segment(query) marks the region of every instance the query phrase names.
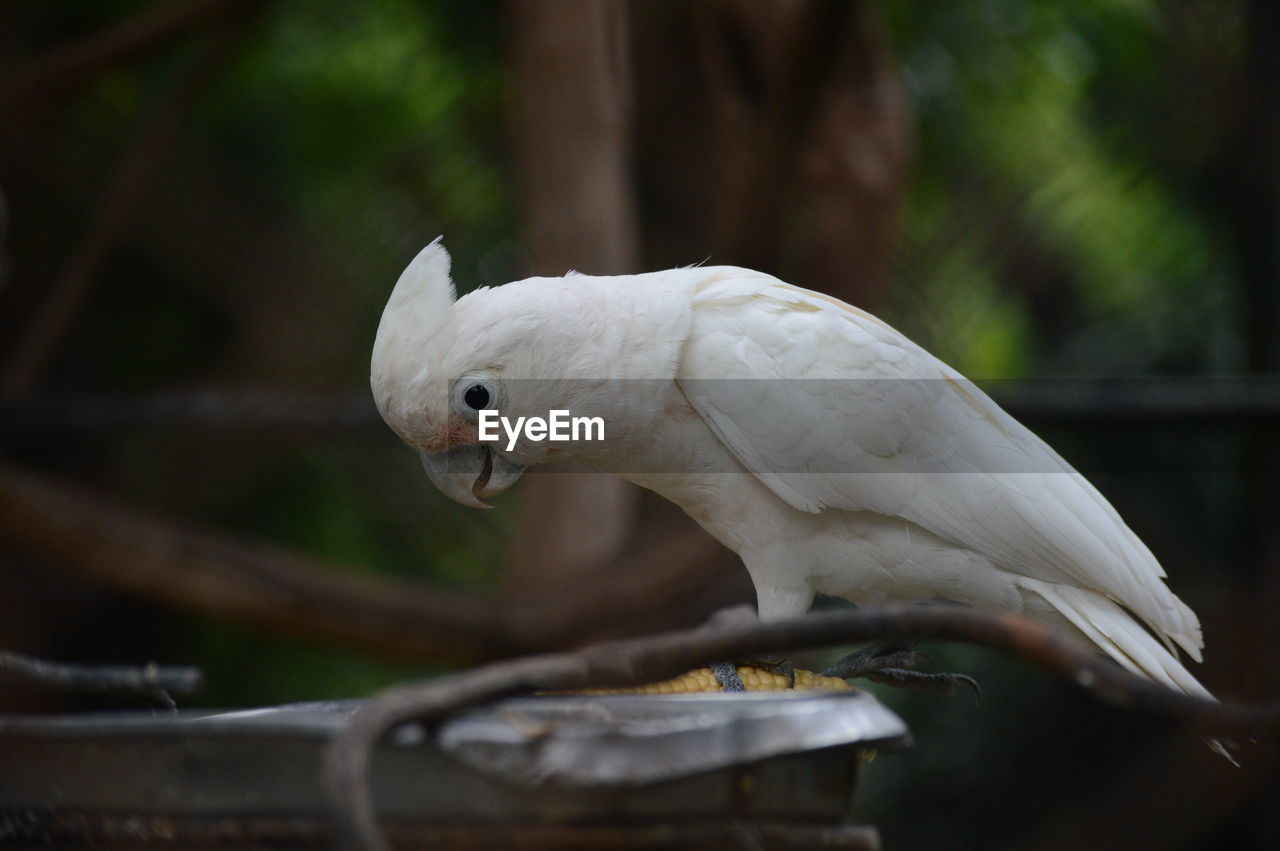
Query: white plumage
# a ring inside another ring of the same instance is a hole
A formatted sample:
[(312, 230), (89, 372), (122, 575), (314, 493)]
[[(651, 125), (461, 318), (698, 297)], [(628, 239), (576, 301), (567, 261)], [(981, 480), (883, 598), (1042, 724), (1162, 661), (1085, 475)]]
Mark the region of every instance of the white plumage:
[[(447, 254), (437, 240), (406, 269), (384, 313), (373, 354), (372, 387), (387, 424), (422, 453), (429, 475), (450, 496), (471, 506), (511, 484), (526, 465), (569, 456), (623, 476), (668, 497), (742, 558), (755, 584), (762, 619), (800, 615), (820, 592), (864, 604), (941, 598), (1026, 615), (1074, 628), (1127, 668), (1189, 694), (1209, 694), (1176, 658), (1175, 644), (1199, 661), (1202, 642), (1197, 616), (1166, 587), (1158, 561), (1085, 478), (969, 381), (880, 320), (845, 303), (750, 270), (728, 267), (687, 268), (634, 276), (534, 278), (469, 294), (453, 304)], [(543, 414), (556, 408), (604, 416), (607, 436), (602, 443), (520, 443), (510, 454), (477, 439), (473, 413), (451, 383), (483, 389), (504, 414)]]

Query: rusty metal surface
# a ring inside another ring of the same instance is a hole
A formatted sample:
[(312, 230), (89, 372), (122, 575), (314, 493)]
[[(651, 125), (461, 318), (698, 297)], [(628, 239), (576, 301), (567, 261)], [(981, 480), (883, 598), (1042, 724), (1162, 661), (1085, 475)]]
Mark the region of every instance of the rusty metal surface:
[[(429, 732), (418, 725), (404, 725), (374, 757), (373, 780), (380, 811), (409, 832), (459, 831), (457, 843), (475, 831), (554, 829), (595, 831), (601, 847), (634, 847), (609, 831), (701, 828), (707, 843), (730, 823), (785, 821), (810, 828), (836, 828), (848, 813), (862, 750), (904, 746), (907, 740), (905, 724), (866, 693), (812, 695), (784, 694), (519, 698), (466, 713)], [(286, 706), (236, 712), (131, 713), (57, 718), (0, 718), (0, 842), (29, 842), (50, 830), (64, 841), (120, 842), (131, 829), (138, 843), (191, 845), (272, 842), (257, 833), (280, 829), (302, 844), (323, 833), (325, 805), (317, 777), (323, 747), (358, 703), (350, 702)]]

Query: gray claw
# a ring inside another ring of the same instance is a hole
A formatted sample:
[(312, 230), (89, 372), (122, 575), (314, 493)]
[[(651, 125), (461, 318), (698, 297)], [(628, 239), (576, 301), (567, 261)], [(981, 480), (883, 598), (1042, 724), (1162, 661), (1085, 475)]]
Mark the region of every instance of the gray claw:
[(884, 668), (864, 675), (872, 681), (895, 687), (938, 693), (948, 697), (955, 697), (957, 685), (967, 686), (974, 691), (978, 706), (982, 704), (982, 691), (977, 681), (967, 675), (952, 673), (927, 673), (897, 668)]

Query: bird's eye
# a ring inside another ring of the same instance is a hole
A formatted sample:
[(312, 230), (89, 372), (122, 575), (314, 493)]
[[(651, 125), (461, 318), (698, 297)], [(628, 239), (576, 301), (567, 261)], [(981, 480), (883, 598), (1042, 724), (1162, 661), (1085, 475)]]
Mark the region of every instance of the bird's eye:
[(453, 383), (451, 393), (454, 412), (473, 419), (478, 411), (490, 409), (498, 409), (501, 405), (501, 385), (497, 378), (486, 371), (480, 370), (462, 376)]
[(490, 394), (487, 388), (480, 384), (473, 384), (465, 390), (463, 397), (463, 401), (470, 408), (477, 411), (487, 408), (490, 401)]

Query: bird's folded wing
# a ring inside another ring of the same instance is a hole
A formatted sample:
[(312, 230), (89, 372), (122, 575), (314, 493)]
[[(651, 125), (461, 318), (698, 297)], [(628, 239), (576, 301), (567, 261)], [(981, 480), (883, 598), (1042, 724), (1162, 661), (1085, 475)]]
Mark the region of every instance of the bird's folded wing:
[(828, 296), (794, 287), (755, 272), (727, 269), (705, 281), (695, 293), (692, 328), (683, 351), (678, 380), (689, 401), (740, 462), (790, 505), (808, 512), (835, 510), (872, 511), (909, 520), (955, 545), (982, 554), (1009, 571), (1036, 579), (1091, 589), (1122, 603), (1198, 660), (1202, 642), (1196, 615), (1164, 586), (1161, 565), (1094, 487), (1031, 431), (1008, 415), (976, 386), (880, 320)]

